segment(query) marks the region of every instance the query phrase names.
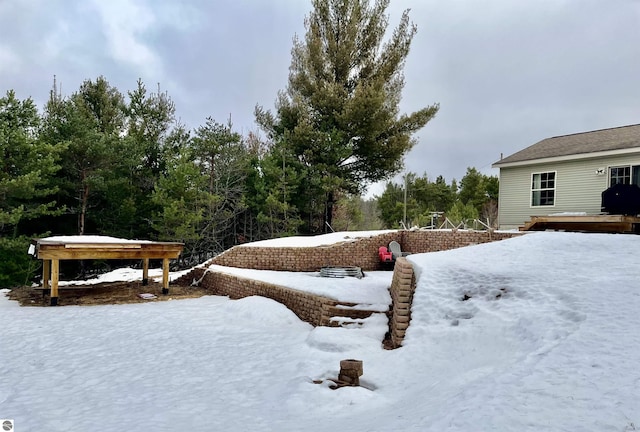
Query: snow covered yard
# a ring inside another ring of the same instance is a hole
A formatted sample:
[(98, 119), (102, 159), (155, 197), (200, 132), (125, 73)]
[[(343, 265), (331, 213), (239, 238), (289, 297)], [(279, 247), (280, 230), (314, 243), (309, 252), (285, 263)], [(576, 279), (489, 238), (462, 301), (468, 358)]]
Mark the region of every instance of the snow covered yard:
[[(409, 256), (419, 274), (412, 319), (403, 348), (385, 352), (381, 346), (387, 320), (373, 316), (363, 328), (311, 328), (283, 306), (268, 299), (252, 297), (234, 301), (215, 296), (159, 303), (84, 307), (22, 308), (0, 296), (0, 418), (14, 418), (17, 431), (147, 431), (214, 431), (336, 431), (440, 431), (531, 430), (629, 431), (640, 429), (640, 261), (640, 236), (558, 233), (536, 233), (509, 240), (443, 252)], [(329, 390), (327, 383), (313, 384), (313, 380), (337, 377), (340, 359), (356, 358), (364, 361), (363, 387)], [(282, 284), (293, 283), (288, 275), (282, 275)]]

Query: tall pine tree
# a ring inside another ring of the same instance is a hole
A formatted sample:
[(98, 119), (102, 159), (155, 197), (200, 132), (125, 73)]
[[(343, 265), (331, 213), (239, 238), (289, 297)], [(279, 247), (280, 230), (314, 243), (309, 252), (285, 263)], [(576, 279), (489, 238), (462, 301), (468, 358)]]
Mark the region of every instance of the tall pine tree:
[[(124, 123), (123, 107), (124, 103), (123, 97), (119, 91), (110, 85), (104, 77), (98, 77), (95, 81), (85, 80), (78, 91), (68, 98), (63, 98), (57, 92), (55, 84), (45, 109), (44, 124), (40, 137), (57, 148), (62, 147), (61, 169), (58, 175), (59, 197), (69, 210), (69, 216), (76, 218), (77, 226), (74, 232), (81, 235), (95, 230), (96, 218), (92, 217), (92, 211), (101, 203), (105, 188), (105, 181), (113, 170), (116, 162), (116, 156), (122, 154), (122, 139)], [(56, 233), (71, 234), (69, 221), (65, 218), (56, 225)]]
[(400, 114), (399, 105), (404, 84), (403, 68), (417, 27), (409, 21), (408, 11), (404, 12), (399, 24), (383, 44), (388, 24), (387, 8), (390, 0), (377, 0), (372, 4), (367, 0), (312, 0), (313, 10), (305, 20), (306, 34), (304, 40), (294, 39), (288, 88), (279, 94), (275, 115), (261, 107), (256, 107), (256, 119), (274, 143), (273, 152), (289, 152), (310, 178), (294, 196), (304, 197), (307, 208), (301, 209), (307, 222), (306, 231), (326, 230), (331, 223), (334, 202), (339, 192), (359, 193), (366, 184), (388, 178), (401, 169), (403, 157), (413, 144), (412, 134), (424, 126), (437, 113), (438, 105), (434, 104), (410, 114)]

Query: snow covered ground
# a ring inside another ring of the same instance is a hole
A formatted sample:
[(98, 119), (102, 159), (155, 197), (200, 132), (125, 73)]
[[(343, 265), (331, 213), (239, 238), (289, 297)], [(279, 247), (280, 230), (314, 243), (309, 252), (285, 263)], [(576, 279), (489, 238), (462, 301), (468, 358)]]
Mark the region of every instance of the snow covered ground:
[[(84, 307), (22, 308), (0, 295), (0, 418), (15, 419), (15, 431), (338, 431), (631, 431), (640, 429), (640, 236), (561, 233), (536, 233), (517, 238), (450, 251), (409, 256), (420, 272), (411, 322), (404, 347), (393, 351), (382, 350), (380, 342), (386, 329), (385, 319), (373, 318), (361, 329), (310, 327), (283, 306), (268, 299), (253, 297), (235, 301), (213, 296), (187, 300), (140, 304)], [(340, 359), (356, 358), (364, 361), (363, 387), (334, 390), (313, 381), (337, 376)], [(287, 273), (281, 275), (281, 284), (294, 283)]]
[[(59, 286), (75, 285), (92, 285), (100, 283), (105, 283), (125, 281), (138, 281), (142, 279), (142, 270), (128, 267), (116, 269), (110, 272), (83, 280), (59, 281)], [(148, 275), (151, 280), (161, 281), (163, 272), (161, 268), (150, 268)], [(169, 279), (173, 281), (188, 273), (191, 270), (184, 270), (182, 271), (170, 272)]]
[(221, 272), (246, 278), (258, 280), (323, 296), (343, 302), (357, 303), (363, 306), (368, 310), (387, 311), (391, 303), (391, 298), (388, 288), (390, 287), (393, 273), (389, 271), (374, 271), (366, 272), (364, 277), (359, 279), (354, 277), (336, 278), (321, 277), (319, 272), (284, 272), (248, 269), (210, 265), (209, 270), (217, 272)]

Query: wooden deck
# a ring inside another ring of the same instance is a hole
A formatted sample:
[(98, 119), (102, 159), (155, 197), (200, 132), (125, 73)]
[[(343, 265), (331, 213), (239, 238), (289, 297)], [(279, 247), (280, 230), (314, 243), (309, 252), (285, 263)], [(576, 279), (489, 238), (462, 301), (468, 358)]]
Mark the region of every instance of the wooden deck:
[(521, 231), (540, 231), (551, 230), (581, 232), (618, 233), (633, 233), (640, 234), (640, 217), (620, 215), (552, 215), (550, 216), (531, 216), (531, 220), (525, 223), (526, 224), (518, 229)]
[(183, 243), (165, 242), (135, 241), (116, 239), (109, 239), (105, 241), (86, 241), (80, 236), (73, 238), (67, 238), (63, 240), (49, 239), (34, 239), (35, 253), (36, 258), (43, 260), (43, 290), (50, 290), (51, 296), (51, 305), (57, 305), (58, 298), (59, 260), (96, 259), (141, 259), (143, 263), (143, 272), (142, 276), (143, 284), (147, 284), (148, 278), (149, 259), (163, 259), (163, 294), (168, 294), (169, 274), (169, 260), (178, 258), (183, 249)]

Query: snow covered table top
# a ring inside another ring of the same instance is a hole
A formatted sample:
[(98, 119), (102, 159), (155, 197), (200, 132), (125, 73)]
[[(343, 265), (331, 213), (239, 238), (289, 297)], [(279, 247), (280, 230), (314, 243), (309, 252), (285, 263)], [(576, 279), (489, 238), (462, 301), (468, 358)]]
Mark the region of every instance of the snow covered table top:
[(34, 240), (33, 255), (40, 259), (161, 259), (165, 258), (174, 259), (178, 257), (183, 249), (184, 244), (175, 242), (159, 242), (144, 240), (132, 240), (103, 236), (56, 236)]
[(100, 236), (60, 236), (34, 240), (29, 250), (29, 254), (43, 260), (43, 289), (49, 292), (49, 280), (51, 280), (50, 290), (51, 300), (51, 305), (58, 305), (59, 260), (90, 259), (143, 259), (143, 284), (147, 285), (148, 279), (149, 259), (163, 259), (163, 294), (168, 294), (169, 274), (169, 259), (177, 259), (184, 247), (183, 243), (171, 242), (156, 242), (144, 240), (131, 240)]

